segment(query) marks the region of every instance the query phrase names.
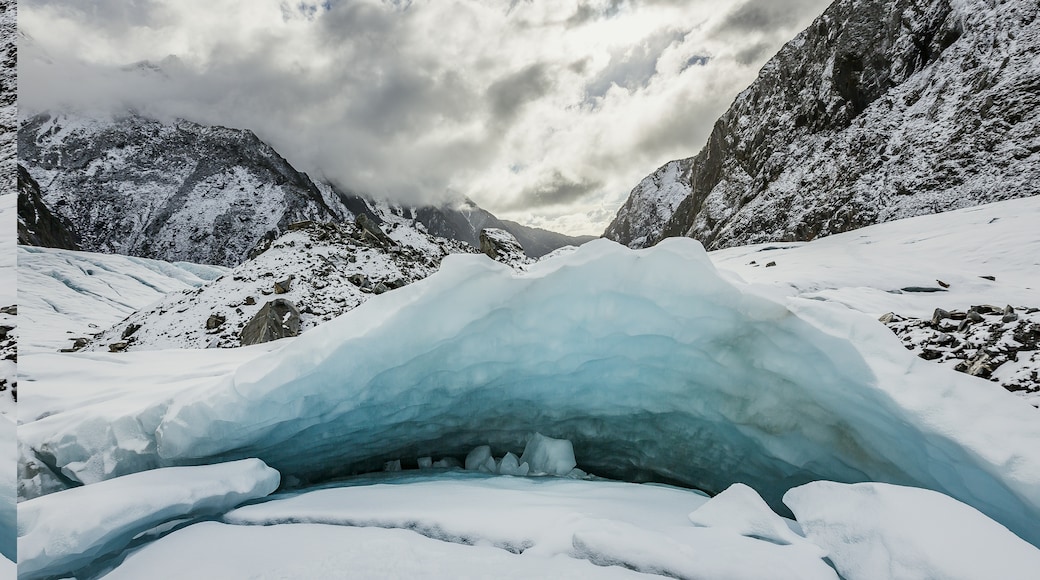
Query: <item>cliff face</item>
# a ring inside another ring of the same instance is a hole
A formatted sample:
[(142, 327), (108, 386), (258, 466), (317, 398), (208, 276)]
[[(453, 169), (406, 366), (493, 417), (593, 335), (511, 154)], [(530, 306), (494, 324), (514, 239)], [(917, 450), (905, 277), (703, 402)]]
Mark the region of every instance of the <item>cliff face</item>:
[(1040, 193), (1040, 7), (1033, 0), (838, 0), (812, 25), (782, 49), (717, 122), (706, 146), (694, 157), (666, 164), (635, 188), (604, 236), (634, 247), (645, 247), (669, 236), (687, 235), (715, 248), (769, 241), (806, 240), (885, 221)]

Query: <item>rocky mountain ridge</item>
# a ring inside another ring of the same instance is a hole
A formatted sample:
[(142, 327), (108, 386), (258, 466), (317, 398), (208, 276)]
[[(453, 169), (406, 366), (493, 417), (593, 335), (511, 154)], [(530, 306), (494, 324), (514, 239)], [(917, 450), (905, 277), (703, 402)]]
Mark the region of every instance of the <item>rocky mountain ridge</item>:
[(780, 50), (716, 124), (705, 147), (695, 156), (663, 165), (635, 188), (603, 236), (634, 247), (651, 246), (665, 237), (683, 235), (697, 238), (710, 249), (771, 241), (809, 240), (875, 223), (1040, 193), (1040, 69), (1035, 58), (1040, 48), (1040, 5), (1030, 0), (837, 0), (806, 30)]
[[(117, 117), (101, 118), (63, 113), (41, 113), (23, 120), (18, 131), (19, 160), (37, 185), (47, 209), (70, 221), (84, 251), (115, 253), (166, 260), (234, 266), (244, 261), (259, 239), (274, 240), (297, 222), (349, 222), (362, 213), (379, 223), (378, 202), (311, 178), (298, 170), (250, 131), (203, 125), (184, 120), (162, 121), (131, 113)], [(512, 231), (534, 257), (587, 240), (511, 224), (500, 220), (467, 199), (437, 207), (401, 208), (402, 213), (425, 225), (429, 233), (479, 246), (479, 232), (487, 226)]]

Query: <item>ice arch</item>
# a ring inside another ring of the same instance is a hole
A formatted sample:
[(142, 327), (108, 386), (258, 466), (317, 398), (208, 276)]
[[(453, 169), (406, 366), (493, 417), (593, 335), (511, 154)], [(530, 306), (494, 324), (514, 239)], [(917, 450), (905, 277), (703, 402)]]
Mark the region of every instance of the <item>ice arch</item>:
[[(915, 359), (877, 322), (828, 304), (784, 303), (723, 279), (698, 243), (679, 238), (636, 252), (602, 239), (518, 273), (479, 256), (448, 257), (437, 275), (382, 296), (303, 336), (275, 355), (246, 366), (217, 387), (183, 394), (155, 413), (160, 417), (145, 449), (161, 466), (259, 457), (284, 475), (306, 481), (379, 468), (384, 461), (407, 457), (463, 455), (475, 445), (490, 443), (496, 454), (522, 450), (526, 436), (535, 431), (573, 441), (580, 467), (596, 474), (628, 480), (659, 479), (718, 492), (737, 480), (753, 486), (777, 510), (784, 490), (810, 480), (877, 481), (916, 485), (943, 491), (982, 510), (1035, 544), (1040, 533), (1030, 525), (1040, 518), (1040, 428), (1034, 410), (1007, 394), (983, 388), (975, 380)], [(67, 462), (105, 453), (66, 443)]]

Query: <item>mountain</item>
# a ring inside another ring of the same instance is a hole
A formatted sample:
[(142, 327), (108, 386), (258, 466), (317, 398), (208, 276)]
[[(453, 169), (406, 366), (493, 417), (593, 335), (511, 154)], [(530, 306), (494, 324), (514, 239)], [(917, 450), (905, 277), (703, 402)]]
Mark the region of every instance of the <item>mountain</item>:
[(355, 224), (304, 222), (292, 225), (287, 233), (272, 241), (264, 240), (252, 253), (252, 257), (220, 277), (197, 287), (170, 293), (89, 340), (85, 350), (117, 351), (152, 350), (168, 348), (228, 348), (250, 343), (242, 339), (244, 329), (260, 314), (260, 319), (278, 300), (287, 300), (292, 306), (285, 306), (281, 322), (292, 322), (292, 335), (304, 332), (360, 305), (371, 297), (427, 277), (438, 269), (442, 258), (451, 254), (476, 252), (466, 244), (429, 235), (399, 208), (383, 203), (370, 208), (380, 221), (362, 218)]
[(501, 220), (468, 199), (463, 199), (453, 203), (447, 203), (437, 206), (427, 206), (418, 208), (415, 212), (416, 219), (425, 225), (431, 234), (467, 243), (476, 248), (480, 248), (480, 232), (485, 229), (500, 229), (509, 232), (521, 243), (527, 256), (533, 258), (541, 257), (561, 247), (572, 245), (577, 246), (596, 238), (592, 236), (568, 236), (542, 229), (525, 226), (508, 220)]
[(807, 29), (781, 49), (715, 125), (705, 147), (694, 157), (665, 164), (635, 187), (604, 236), (634, 247), (650, 246), (667, 236), (695, 237), (711, 249), (771, 241), (808, 240), (877, 223), (1040, 193), (1040, 71), (1035, 58), (1040, 46), (1040, 6), (1035, 1), (937, 0), (837, 0)]
[(183, 120), (166, 123), (132, 114), (108, 120), (44, 113), (25, 120), (18, 131), (19, 159), (42, 188), (44, 201), (56, 213), (72, 221), (84, 250), (230, 266), (240, 263), (259, 238), (269, 232), (283, 232), (290, 223), (308, 220), (332, 220), (344, 217), (337, 200), (326, 199), (307, 176), (295, 170), (284, 158), (250, 131), (206, 126)]
[[(364, 213), (378, 223), (382, 222), (375, 201), (309, 177), (298, 171), (269, 145), (247, 130), (202, 125), (184, 120), (162, 121), (131, 113), (111, 118), (92, 118), (65, 113), (41, 113), (24, 120), (18, 131), (19, 158), (42, 202), (26, 208), (25, 222), (50, 212), (71, 222), (81, 248), (92, 252), (124, 254), (156, 259), (234, 266), (243, 262), (259, 239), (274, 240), (296, 222), (344, 222)], [(577, 245), (585, 240), (503, 222), (467, 199), (462, 203), (400, 210), (427, 225), (430, 233), (479, 247), (479, 232), (487, 226), (513, 232), (535, 257), (565, 245)]]

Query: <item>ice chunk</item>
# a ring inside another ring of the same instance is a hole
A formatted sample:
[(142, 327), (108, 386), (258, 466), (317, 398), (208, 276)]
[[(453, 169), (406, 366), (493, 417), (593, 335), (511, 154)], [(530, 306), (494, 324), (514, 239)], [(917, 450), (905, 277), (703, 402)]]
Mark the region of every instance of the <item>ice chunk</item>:
[(474, 448), (466, 457), (465, 462), (465, 469), (471, 471), (477, 471), (486, 466), (488, 459), (494, 460), (492, 459), (490, 446), (485, 445)]
[(521, 462), (528, 463), (532, 473), (541, 473), (564, 476), (568, 474), (576, 465), (572, 443), (568, 440), (546, 437), (539, 433), (535, 433), (529, 440), (520, 459)]
[(788, 491), (783, 500), (793, 511), (808, 538), (829, 552), (829, 557), (843, 577), (849, 580), (869, 580), (878, 578), (971, 580), (981, 578), (1034, 579), (1040, 569), (1040, 551), (975, 509), (942, 494), (923, 489), (879, 483), (845, 484), (821, 481), (807, 484)]
[(507, 452), (498, 465), (498, 473), (504, 475), (520, 475), (520, 466), (517, 458), (512, 452)]
[(792, 530), (782, 518), (772, 511), (762, 498), (752, 488), (737, 482), (689, 514), (689, 518), (695, 525), (729, 530), (741, 535), (767, 540), (779, 544), (786, 545), (793, 544), (808, 547), (822, 557), (825, 553)]
[(420, 457), (417, 461), (419, 469), (428, 469), (433, 467), (433, 461), (431, 457), (425, 456), (427, 457)]
[(195, 467), (174, 467), (152, 470), (60, 492), (23, 502), (19, 505), (18, 530), (19, 573), (21, 578), (42, 578), (68, 573), (100, 556), (123, 548), (138, 534), (166, 521), (187, 515), (200, 515), (220, 513), (251, 499), (267, 496), (279, 486), (279, 473), (257, 459), (247, 459), (228, 463)]
[(463, 467), (463, 464), (457, 459), (453, 457), (447, 457), (440, 459), (433, 463), (433, 467), (438, 468), (458, 468)]
[(402, 470), (402, 468), (400, 460), (389, 461), (384, 463), (384, 471), (389, 472), (398, 472)]

